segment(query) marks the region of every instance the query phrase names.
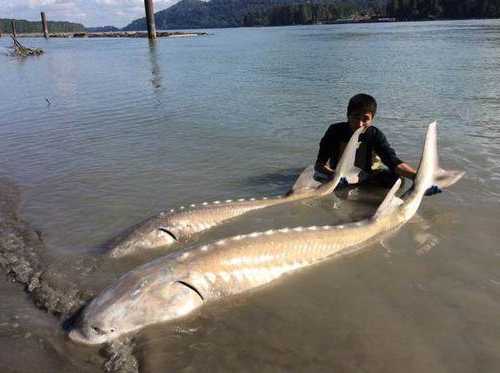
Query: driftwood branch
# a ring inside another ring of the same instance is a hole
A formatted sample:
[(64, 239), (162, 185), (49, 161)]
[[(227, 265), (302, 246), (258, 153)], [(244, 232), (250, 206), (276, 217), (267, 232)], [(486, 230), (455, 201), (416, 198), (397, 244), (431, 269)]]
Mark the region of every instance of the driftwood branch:
[(42, 49), (38, 48), (28, 48), (22, 45), (12, 33), (11, 35), (10, 35), (13, 41), (13, 46), (11, 47), (12, 51), (12, 55), (19, 56), (23, 57), (36, 55), (40, 55), (44, 53)]

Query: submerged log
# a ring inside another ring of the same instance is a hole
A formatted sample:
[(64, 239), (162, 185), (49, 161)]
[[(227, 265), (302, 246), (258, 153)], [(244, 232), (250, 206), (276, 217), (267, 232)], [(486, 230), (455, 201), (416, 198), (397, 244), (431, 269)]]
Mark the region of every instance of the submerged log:
[[(49, 33), (49, 38), (144, 38), (148, 37), (147, 31), (118, 31), (96, 32), (85, 32), (55, 32)], [(193, 32), (165, 31), (157, 31), (156, 34), (157, 38), (164, 37), (186, 37), (207, 36), (208, 32)], [(43, 33), (25, 33), (16, 35), (17, 39), (27, 37), (32, 38), (39, 37), (43, 37)]]
[(43, 49), (38, 48), (34, 48), (34, 49), (23, 46), (17, 39), (14, 35), (10, 35), (13, 41), (13, 45), (11, 48), (12, 52), (12, 55), (23, 57), (38, 55), (40, 55), (44, 53)]

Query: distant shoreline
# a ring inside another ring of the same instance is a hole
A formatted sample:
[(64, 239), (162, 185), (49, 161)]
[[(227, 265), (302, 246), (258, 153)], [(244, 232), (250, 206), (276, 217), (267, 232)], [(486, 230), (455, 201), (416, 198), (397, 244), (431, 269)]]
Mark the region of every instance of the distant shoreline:
[(390, 17), (385, 18), (352, 20), (348, 19), (344, 20), (338, 20), (323, 24), (341, 24), (364, 23), (390, 23), (413, 22), (423, 22), (444, 21), (453, 21), (476, 20), (489, 20), (500, 19), (496, 17), (488, 18), (433, 18), (411, 19), (401, 19)]
[[(380, 17), (382, 18), (352, 19), (340, 19), (330, 22), (322, 22), (311, 24), (270, 25), (266, 26), (259, 25), (253, 26), (208, 27), (202, 29), (248, 28), (277, 27), (304, 26), (321, 25), (357, 24), (379, 23), (423, 22), (448, 21), (483, 20), (489, 20), (500, 19), (496, 17), (488, 18), (462, 18), (458, 19), (442, 18), (403, 19), (391, 17)], [(66, 32), (57, 32), (49, 33), (49, 38), (148, 38), (147, 30), (140, 31), (106, 31), (92, 32), (88, 31)], [(157, 31), (157, 37), (161, 38), (164, 37), (186, 37), (207, 36), (208, 32), (198, 32), (194, 31), (190, 32), (174, 31)], [(32, 38), (45, 37), (41, 31), (34, 33), (17, 33), (16, 37), (23, 38)], [(0, 37), (6, 37), (11, 34), (2, 32)]]
[[(49, 38), (147, 38), (148, 35), (147, 31), (113, 31), (111, 32), (71, 32), (49, 33)], [(188, 37), (205, 36), (209, 34), (206, 32), (187, 32), (165, 31), (156, 31), (157, 37)], [(31, 37), (44, 37), (43, 33), (17, 33), (16, 37), (20, 38)], [(10, 34), (5, 34), (6, 36)]]

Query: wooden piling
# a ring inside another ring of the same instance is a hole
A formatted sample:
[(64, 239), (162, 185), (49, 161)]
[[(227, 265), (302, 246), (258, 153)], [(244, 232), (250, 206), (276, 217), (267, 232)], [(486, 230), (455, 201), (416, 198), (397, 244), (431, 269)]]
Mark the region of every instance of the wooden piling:
[(11, 22), (11, 28), (12, 34), (15, 38), (17, 36), (16, 33), (15, 22), (13, 19)]
[(148, 34), (149, 39), (156, 39), (157, 35), (156, 34), (156, 29), (155, 24), (154, 13), (153, 0), (144, 0), (145, 5), (146, 19)]
[(45, 13), (46, 12), (41, 12), (42, 31), (43, 33), (45, 38), (47, 39), (49, 38), (48, 29), (47, 19)]

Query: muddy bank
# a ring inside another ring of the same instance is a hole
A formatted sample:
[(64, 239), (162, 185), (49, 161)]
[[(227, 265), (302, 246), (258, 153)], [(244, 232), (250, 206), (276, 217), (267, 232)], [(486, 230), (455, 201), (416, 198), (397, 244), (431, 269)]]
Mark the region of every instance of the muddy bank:
[[(46, 249), (40, 233), (36, 231), (26, 222), (19, 217), (18, 212), (21, 196), (18, 188), (12, 181), (5, 178), (0, 178), (0, 265), (7, 275), (7, 280), (18, 283), (31, 297), (36, 307), (57, 316), (61, 321), (61, 327), (71, 321), (79, 311), (93, 296), (91, 292), (81, 288), (64, 275), (52, 270), (50, 264), (43, 260)], [(103, 367), (106, 372), (138, 372), (138, 363), (133, 354), (133, 343), (128, 340), (105, 345), (100, 352), (107, 360)]]
[(33, 230), (28, 223), (18, 218), (18, 208), (20, 200), (20, 194), (18, 188), (10, 181), (3, 179), (0, 182), (0, 264), (12, 281), (22, 284), (27, 292), (30, 293), (36, 306), (64, 319), (72, 315), (91, 298), (92, 294), (82, 290), (62, 275), (51, 271), (48, 263), (44, 263), (42, 257), (45, 248), (40, 233)]

